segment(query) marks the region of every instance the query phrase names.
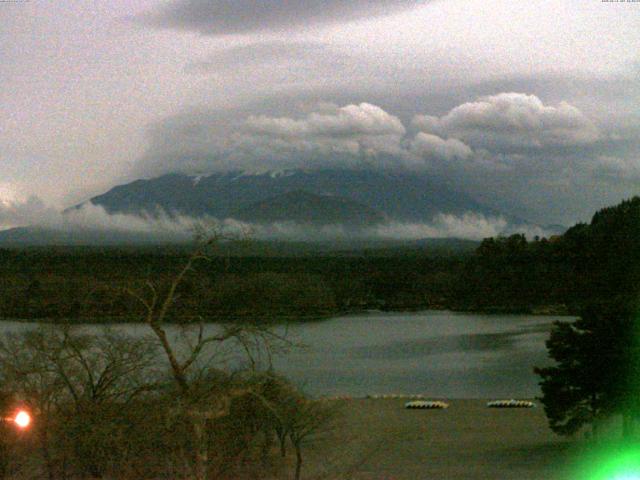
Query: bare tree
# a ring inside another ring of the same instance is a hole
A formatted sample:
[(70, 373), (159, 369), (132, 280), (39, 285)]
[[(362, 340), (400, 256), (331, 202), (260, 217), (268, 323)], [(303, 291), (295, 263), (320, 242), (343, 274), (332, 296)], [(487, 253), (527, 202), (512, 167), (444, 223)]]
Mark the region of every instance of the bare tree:
[[(4, 419), (0, 418), (0, 480), (6, 479), (9, 475), (12, 464), (12, 459), (14, 458), (15, 434), (12, 430), (11, 426)], [(13, 395), (5, 390), (0, 390), (0, 415), (6, 415), (8, 411), (11, 407), (14, 400)]]
[(337, 412), (335, 408), (326, 402), (319, 401), (306, 398), (299, 394), (293, 397), (280, 408), (280, 417), (288, 437), (294, 449), (296, 458), (295, 465), (295, 480), (299, 480), (301, 476), (303, 461), (303, 446), (319, 440), (325, 434), (331, 431), (333, 422)]
[(295, 453), (295, 479), (300, 480), (303, 462), (303, 447), (318, 441), (328, 434), (333, 431), (334, 421), (338, 415), (338, 410), (334, 404), (308, 398), (285, 378), (272, 373), (268, 373), (260, 378), (257, 386), (249, 392), (248, 396), (258, 399), (262, 407), (258, 410), (261, 416), (260, 427), (274, 430), (279, 442), (280, 457), (285, 458), (287, 454), (287, 440), (291, 443)]
[(22, 334), (10, 334), (0, 341), (0, 375), (3, 386), (24, 403), (35, 417), (34, 427), (49, 480), (53, 480), (56, 476), (55, 468), (50, 445), (51, 423), (55, 409), (61, 400), (64, 392), (64, 385), (61, 378), (54, 372), (49, 360), (49, 354), (52, 345), (44, 328), (26, 332)]
[(49, 479), (65, 477), (61, 470), (66, 458), (75, 458), (75, 466), (97, 479), (103, 475), (108, 459), (119, 455), (119, 445), (115, 440), (116, 419), (140, 396), (151, 388), (149, 370), (153, 364), (155, 344), (146, 339), (134, 339), (105, 330), (100, 336), (83, 334), (67, 326), (59, 327), (40, 327), (35, 330), (9, 336), (0, 342), (0, 373), (4, 385), (27, 405), (35, 416), (34, 428)]
[(144, 321), (156, 336), (169, 363), (172, 377), (179, 393), (174, 411), (188, 419), (194, 447), (193, 458), (193, 469), (196, 480), (205, 480), (210, 463), (208, 429), (213, 421), (228, 414), (232, 400), (250, 391), (251, 387), (208, 365), (202, 366), (201, 362), (206, 351), (219, 349), (224, 345), (231, 343), (245, 353), (251, 368), (257, 368), (255, 353), (261, 350), (269, 353), (274, 341), (282, 339), (266, 328), (246, 323), (242, 324), (231, 323), (220, 326), (215, 333), (205, 334), (204, 321), (201, 317), (197, 325), (186, 325), (178, 319), (177, 323), (183, 327), (186, 348), (182, 352), (167, 333), (166, 325), (171, 318), (171, 310), (177, 301), (179, 288), (188, 276), (196, 272), (196, 264), (208, 261), (212, 255), (224, 242), (238, 239), (214, 229), (213, 234), (205, 235), (202, 229), (198, 231), (198, 243), (193, 252), (164, 288), (149, 280), (144, 291), (129, 291), (145, 307)]

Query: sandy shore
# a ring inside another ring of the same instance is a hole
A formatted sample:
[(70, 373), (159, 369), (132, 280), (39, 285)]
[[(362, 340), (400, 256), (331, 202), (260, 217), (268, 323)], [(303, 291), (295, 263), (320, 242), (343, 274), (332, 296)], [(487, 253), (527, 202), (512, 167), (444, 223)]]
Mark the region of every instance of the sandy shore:
[(338, 427), (315, 447), (309, 446), (304, 478), (345, 478), (375, 480), (427, 479), (434, 480), (483, 479), (546, 480), (563, 478), (562, 470), (568, 461), (573, 442), (557, 436), (550, 431), (542, 408), (524, 409), (486, 409), (486, 400), (448, 400), (450, 407), (445, 410), (406, 410), (402, 399), (357, 399), (336, 401), (341, 416)]

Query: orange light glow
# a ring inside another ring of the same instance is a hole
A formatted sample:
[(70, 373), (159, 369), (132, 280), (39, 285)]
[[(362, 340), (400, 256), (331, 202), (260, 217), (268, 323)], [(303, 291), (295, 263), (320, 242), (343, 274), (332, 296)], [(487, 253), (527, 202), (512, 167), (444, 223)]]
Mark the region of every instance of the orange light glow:
[(13, 421), (19, 428), (24, 429), (28, 428), (31, 423), (31, 418), (30, 414), (26, 411), (25, 410), (21, 410), (16, 413), (16, 414), (13, 420)]

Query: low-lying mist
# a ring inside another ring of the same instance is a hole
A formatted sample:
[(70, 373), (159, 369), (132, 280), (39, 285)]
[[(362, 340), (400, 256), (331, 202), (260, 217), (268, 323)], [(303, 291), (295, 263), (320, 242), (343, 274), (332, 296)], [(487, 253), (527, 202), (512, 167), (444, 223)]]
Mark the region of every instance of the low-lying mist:
[(231, 218), (219, 219), (208, 216), (198, 218), (165, 212), (161, 210), (139, 214), (109, 213), (102, 207), (88, 202), (76, 208), (60, 211), (46, 205), (35, 196), (23, 201), (0, 203), (0, 227), (4, 230), (17, 227), (24, 227), (81, 236), (88, 232), (116, 237), (120, 235), (142, 236), (150, 240), (156, 239), (164, 241), (189, 241), (197, 230), (222, 232), (226, 234), (268, 240), (311, 241), (354, 240), (416, 240), (430, 238), (454, 238), (475, 240), (518, 232), (530, 237), (549, 235), (543, 228), (530, 225), (511, 225), (504, 217), (492, 217), (470, 211), (462, 215), (440, 214), (425, 222), (405, 222), (392, 220), (366, 226), (353, 226), (342, 224), (318, 225), (285, 221), (266, 224), (244, 222)]

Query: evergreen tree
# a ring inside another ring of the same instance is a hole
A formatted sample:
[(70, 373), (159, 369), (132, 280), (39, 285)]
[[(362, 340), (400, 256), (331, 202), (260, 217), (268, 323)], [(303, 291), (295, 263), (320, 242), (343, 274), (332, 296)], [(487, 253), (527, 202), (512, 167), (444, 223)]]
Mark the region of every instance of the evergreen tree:
[(615, 414), (623, 415), (626, 436), (633, 434), (633, 425), (637, 421), (640, 403), (640, 373), (638, 353), (638, 323), (635, 307), (621, 299), (615, 301), (594, 303), (585, 308), (580, 318), (573, 322), (556, 322), (547, 345), (550, 357), (556, 361), (556, 366), (535, 369), (536, 373), (541, 376), (542, 400), (551, 428), (559, 434), (573, 434), (586, 424), (591, 424), (597, 436), (598, 419)]
[(541, 377), (542, 399), (552, 430), (562, 434), (572, 434), (586, 424), (597, 426), (597, 418), (620, 413), (624, 419), (624, 436), (632, 435), (640, 414), (640, 311), (639, 307), (640, 291), (640, 197), (635, 197), (616, 206), (603, 209), (596, 213), (589, 225), (580, 224), (567, 231), (560, 243), (560, 251), (573, 265), (573, 284), (574, 298), (582, 308), (580, 318), (574, 322), (560, 322), (555, 324), (547, 344), (549, 355), (556, 363), (555, 367), (535, 369)]

